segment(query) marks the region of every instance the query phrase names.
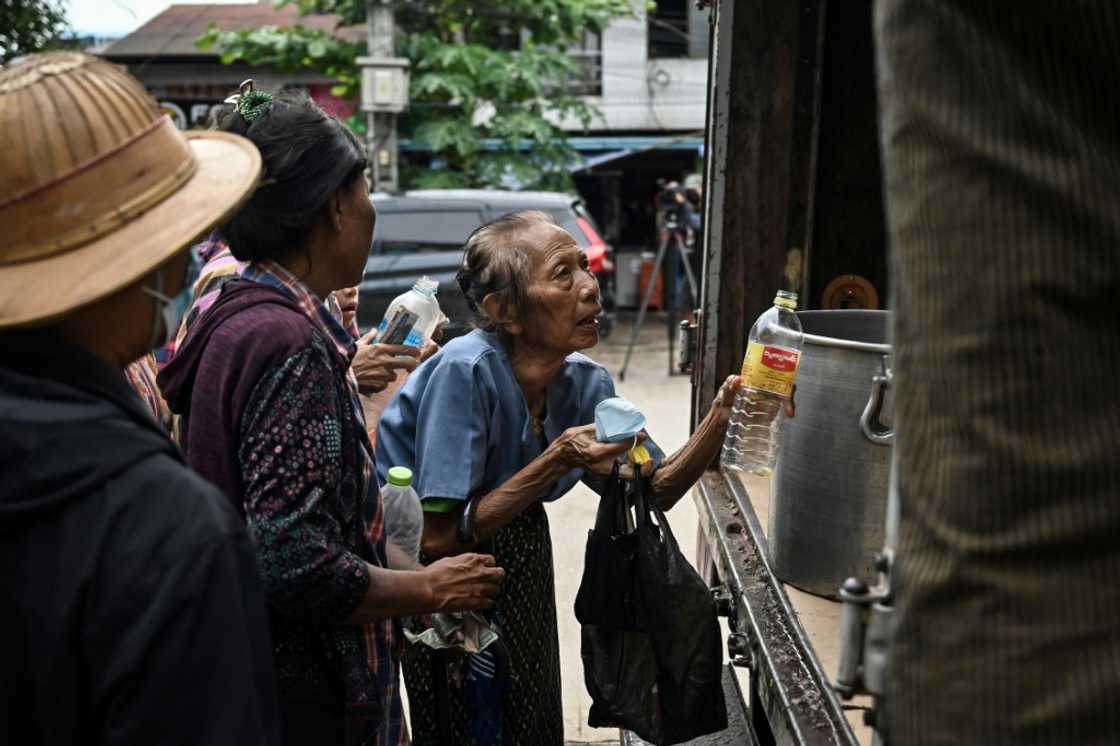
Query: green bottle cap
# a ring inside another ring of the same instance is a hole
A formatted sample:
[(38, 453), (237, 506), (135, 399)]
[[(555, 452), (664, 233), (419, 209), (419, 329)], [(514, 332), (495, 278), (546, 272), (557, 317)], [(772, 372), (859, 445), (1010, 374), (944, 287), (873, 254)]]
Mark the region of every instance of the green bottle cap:
[(401, 466), (393, 466), (388, 473), (388, 479), (390, 484), (394, 486), (405, 487), (411, 486), (413, 478), (413, 473), (411, 469)]

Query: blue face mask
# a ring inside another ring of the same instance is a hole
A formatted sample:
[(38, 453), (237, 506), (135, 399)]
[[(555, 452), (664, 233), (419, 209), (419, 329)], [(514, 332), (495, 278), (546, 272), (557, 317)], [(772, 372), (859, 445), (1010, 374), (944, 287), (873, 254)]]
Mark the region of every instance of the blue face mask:
[(595, 415), (597, 438), (600, 442), (607, 442), (616, 443), (634, 439), (645, 426), (647, 420), (634, 404), (621, 397), (613, 397), (602, 401), (596, 406)]
[[(150, 347), (154, 349), (162, 347), (174, 340), (178, 332), (180, 324), (192, 301), (194, 285), (199, 276), (202, 263), (196, 251), (193, 247), (190, 251), (182, 289), (173, 297), (167, 296), (163, 291), (164, 281), (162, 268), (156, 271), (156, 289), (144, 287), (143, 290), (156, 299), (156, 310)], [(162, 321), (162, 341), (160, 335), (160, 325)]]

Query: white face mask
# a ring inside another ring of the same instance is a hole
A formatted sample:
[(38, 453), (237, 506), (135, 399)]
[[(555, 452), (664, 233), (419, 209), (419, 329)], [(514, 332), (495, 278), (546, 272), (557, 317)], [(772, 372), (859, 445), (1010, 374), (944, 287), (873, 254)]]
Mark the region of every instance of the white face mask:
[(199, 276), (202, 264), (196, 250), (192, 247), (190, 251), (182, 289), (172, 298), (163, 293), (163, 267), (156, 271), (156, 289), (145, 287), (141, 288), (156, 300), (156, 307), (153, 323), (152, 337), (149, 344), (150, 349), (161, 348), (173, 341), (178, 332), (180, 324), (192, 301), (194, 285)]

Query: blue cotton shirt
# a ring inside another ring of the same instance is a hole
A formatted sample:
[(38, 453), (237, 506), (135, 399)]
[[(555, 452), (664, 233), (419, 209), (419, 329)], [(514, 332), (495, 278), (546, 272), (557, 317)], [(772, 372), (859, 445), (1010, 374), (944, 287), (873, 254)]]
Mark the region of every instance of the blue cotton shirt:
[[(383, 412), (377, 434), (376, 460), (380, 484), (386, 484), (388, 470), (394, 466), (408, 466), (414, 473), (413, 487), (422, 500), (434, 498), (468, 499), (495, 490), (542, 453), (542, 446), (533, 428), (528, 407), (505, 350), (496, 335), (478, 330), (449, 342), (441, 352), (418, 367)], [(594, 409), (601, 400), (615, 396), (613, 381), (605, 368), (579, 353), (572, 353), (548, 387), (546, 417), (542, 424), (546, 441), (551, 442), (566, 429), (594, 423)], [(582, 468), (568, 472), (539, 497), (543, 501), (555, 500), (569, 491), (584, 475)], [(650, 439), (644, 443), (656, 461), (664, 456)]]

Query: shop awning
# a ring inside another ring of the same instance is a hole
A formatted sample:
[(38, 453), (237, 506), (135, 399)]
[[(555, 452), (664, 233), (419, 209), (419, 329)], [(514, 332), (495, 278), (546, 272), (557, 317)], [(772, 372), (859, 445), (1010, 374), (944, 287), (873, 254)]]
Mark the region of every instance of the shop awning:
[[(582, 156), (581, 161), (573, 164), (569, 170), (573, 173), (592, 169), (599, 166), (631, 156), (656, 150), (692, 151), (702, 156), (704, 141), (700, 133), (688, 133), (683, 135), (663, 136), (575, 136), (569, 138), (569, 142)], [(399, 147), (404, 152), (427, 152), (431, 149), (426, 145), (409, 140), (401, 140)], [(482, 139), (482, 150), (498, 150), (502, 142), (495, 138)], [(522, 149), (528, 150), (529, 146), (527, 141)]]

